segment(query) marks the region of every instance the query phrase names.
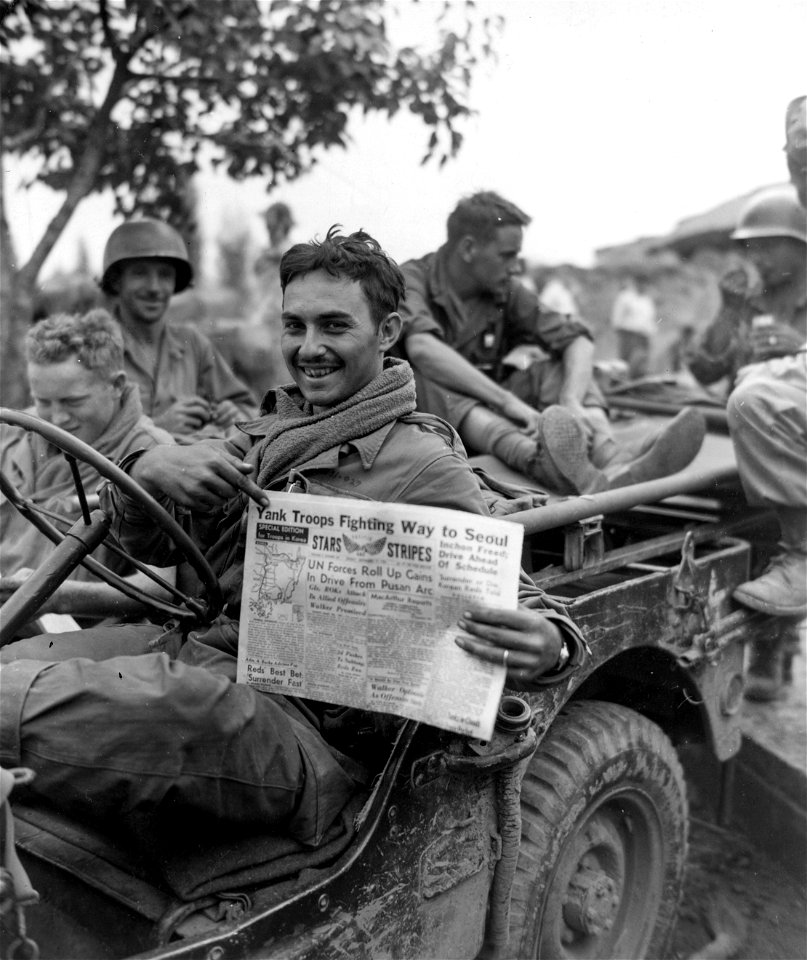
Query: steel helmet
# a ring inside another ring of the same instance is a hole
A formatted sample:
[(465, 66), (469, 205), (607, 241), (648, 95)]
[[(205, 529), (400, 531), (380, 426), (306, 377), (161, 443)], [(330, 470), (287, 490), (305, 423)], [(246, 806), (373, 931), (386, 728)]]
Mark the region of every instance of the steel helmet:
[(795, 188), (789, 184), (765, 189), (754, 195), (747, 203), (740, 215), (737, 226), (731, 236), (735, 240), (744, 240), (769, 237), (790, 237), (807, 244), (807, 211), (799, 204)]
[(103, 273), (100, 286), (105, 293), (110, 294), (115, 293), (110, 284), (115, 272), (113, 268), (127, 260), (145, 258), (159, 258), (171, 261), (176, 271), (175, 292), (180, 292), (188, 287), (192, 279), (193, 273), (184, 241), (178, 232), (168, 224), (158, 220), (144, 218), (123, 223), (112, 232), (106, 244), (103, 257)]

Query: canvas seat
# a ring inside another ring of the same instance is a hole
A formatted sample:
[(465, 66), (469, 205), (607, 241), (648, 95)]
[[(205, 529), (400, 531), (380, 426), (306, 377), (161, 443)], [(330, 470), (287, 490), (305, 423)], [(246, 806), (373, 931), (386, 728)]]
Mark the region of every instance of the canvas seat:
[(182, 827), (157, 827), (138, 842), (112, 821), (82, 820), (67, 815), (56, 805), (17, 790), (12, 802), (19, 850), (78, 879), (149, 920), (158, 921), (179, 904), (189, 904), (211, 897), (227, 899), (242, 891), (249, 892), (291, 882), (301, 871), (329, 865), (347, 848), (355, 834), (354, 820), (369, 795), (369, 781), (389, 763), (392, 738), (380, 737), (374, 729), (345, 726), (342, 716), (361, 717), (361, 712), (337, 709), (335, 724), (328, 714), (329, 740), (338, 740), (340, 747), (362, 757), (370, 766), (366, 768), (334, 746), (343, 764), (364, 774), (354, 776), (359, 788), (316, 848), (311, 848), (280, 832), (254, 833), (217, 823), (198, 824), (189, 817), (182, 817)]
[(51, 805), (23, 803), (15, 797), (14, 808), (17, 846), (22, 850), (67, 872), (139, 913), (156, 920), (176, 900), (189, 902), (210, 895), (268, 885), (294, 876), (302, 870), (330, 862), (346, 848), (354, 834), (353, 821), (367, 795), (361, 792), (352, 798), (335, 823), (329, 828), (321, 845), (312, 849), (287, 836), (271, 833), (234, 836), (223, 830), (219, 836), (185, 834), (158, 843), (146, 854), (131, 841), (104, 825), (93, 824), (68, 818)]

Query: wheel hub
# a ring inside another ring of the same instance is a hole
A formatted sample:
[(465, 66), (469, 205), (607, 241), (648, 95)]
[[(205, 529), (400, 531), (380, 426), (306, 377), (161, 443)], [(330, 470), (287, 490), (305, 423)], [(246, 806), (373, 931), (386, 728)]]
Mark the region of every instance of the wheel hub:
[(570, 882), (563, 906), (563, 916), (566, 923), (571, 929), (581, 934), (597, 936), (609, 930), (613, 925), (619, 906), (619, 897), (616, 883), (605, 871), (581, 864)]

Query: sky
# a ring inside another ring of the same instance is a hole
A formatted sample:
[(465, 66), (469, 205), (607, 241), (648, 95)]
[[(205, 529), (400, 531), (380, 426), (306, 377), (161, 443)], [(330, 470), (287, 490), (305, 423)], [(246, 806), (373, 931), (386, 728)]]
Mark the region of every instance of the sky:
[[(593, 265), (596, 249), (670, 231), (678, 221), (761, 186), (787, 179), (783, 151), (785, 106), (794, 97), (807, 92), (807, 4), (801, 0), (477, 0), (484, 12), (503, 14), (506, 23), (497, 43), (498, 59), (477, 70), (469, 96), (475, 115), (461, 127), (466, 138), (459, 156), (441, 168), (434, 162), (420, 166), (429, 131), (413, 116), (353, 118), (349, 148), (329, 150), (312, 172), (267, 194), (263, 181), (239, 185), (209, 173), (199, 179), (202, 226), (208, 238), (249, 228), (257, 245), (267, 241), (260, 215), (269, 203), (280, 199), (291, 206), (296, 222), (292, 240), (308, 240), (338, 221), (347, 230), (366, 228), (399, 261), (434, 250), (444, 239), (446, 217), (459, 198), (480, 189), (495, 189), (522, 207), (534, 219), (526, 231), (523, 253), (530, 262)], [(93, 269), (99, 272), (104, 241), (115, 223), (108, 197), (85, 200), (45, 265), (42, 276), (74, 266), (79, 239), (86, 244)], [(9, 220), (20, 260), (29, 254), (60, 199), (44, 190), (16, 191), (14, 172), (7, 177)], [(393, 36), (402, 43), (415, 43), (432, 27), (437, 0), (402, 0), (392, 21)]]

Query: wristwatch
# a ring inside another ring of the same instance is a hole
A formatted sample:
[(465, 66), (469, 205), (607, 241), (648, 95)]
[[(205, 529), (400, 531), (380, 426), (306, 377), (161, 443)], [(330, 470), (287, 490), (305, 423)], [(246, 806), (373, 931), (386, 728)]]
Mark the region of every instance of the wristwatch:
[(557, 673), (561, 671), (567, 664), (570, 658), (570, 652), (568, 646), (567, 641), (563, 638), (557, 662), (552, 672)]

